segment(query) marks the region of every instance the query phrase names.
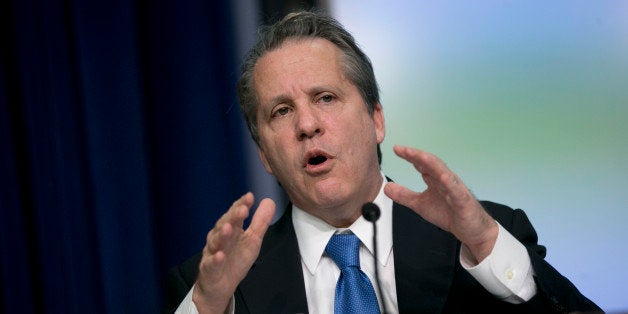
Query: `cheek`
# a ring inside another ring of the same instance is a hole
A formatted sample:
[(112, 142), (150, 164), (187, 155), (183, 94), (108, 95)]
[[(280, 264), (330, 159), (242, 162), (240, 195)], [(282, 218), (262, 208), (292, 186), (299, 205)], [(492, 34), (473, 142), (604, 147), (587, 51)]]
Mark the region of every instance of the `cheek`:
[(370, 143), (377, 140), (377, 131), (374, 125), (373, 120), (368, 117), (363, 119), (359, 122), (353, 125), (352, 132), (355, 141), (363, 143), (363, 144)]
[(292, 164), (291, 159), (292, 159), (293, 151), (287, 143), (288, 143), (285, 139), (283, 140), (280, 138), (274, 138), (269, 141), (270, 144), (265, 146), (265, 151), (267, 161), (270, 167), (276, 170), (285, 168)]
[(357, 158), (360, 159), (365, 158), (370, 152), (375, 144), (376, 145), (377, 138), (371, 120), (366, 120), (362, 119), (350, 124), (346, 124), (341, 128), (339, 129), (340, 135), (343, 139), (340, 148), (344, 148), (345, 151), (351, 155), (353, 159)]
[(354, 130), (354, 139), (359, 147), (355, 148), (360, 152), (358, 153), (364, 155), (360, 157), (369, 159), (372, 155), (375, 150), (378, 143), (381, 143), (379, 131), (375, 127), (373, 120), (369, 118), (362, 121), (361, 126)]

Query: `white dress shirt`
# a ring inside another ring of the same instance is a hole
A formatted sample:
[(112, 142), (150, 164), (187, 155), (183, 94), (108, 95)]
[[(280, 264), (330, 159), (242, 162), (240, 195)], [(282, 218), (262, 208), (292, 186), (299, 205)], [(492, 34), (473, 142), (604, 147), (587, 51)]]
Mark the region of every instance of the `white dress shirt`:
[[(292, 207), (292, 217), (300, 252), (309, 313), (333, 313), (336, 282), (340, 274), (340, 270), (324, 250), (329, 240), (334, 233), (352, 232), (361, 240), (359, 252), (361, 269), (370, 279), (381, 307), (381, 302), (373, 265), (372, 224), (361, 217), (348, 228), (338, 229), (294, 206)], [(473, 257), (463, 244), (461, 251), (460, 260), (463, 267), (490, 292), (498, 298), (511, 303), (522, 303), (532, 298), (536, 291), (530, 259), (524, 246), (498, 223), (499, 229), (497, 241), (490, 255), (477, 265), (473, 265)], [(387, 181), (382, 173), (384, 179), (378, 195), (373, 202), (380, 207), (381, 215), (377, 222), (378, 232), (378, 270), (388, 313), (398, 313), (398, 307), (394, 268), (394, 257), (392, 235), (392, 213), (393, 201), (382, 191)], [(198, 313), (192, 299), (192, 288), (178, 308), (176, 313)], [(232, 299), (232, 313), (234, 308)]]

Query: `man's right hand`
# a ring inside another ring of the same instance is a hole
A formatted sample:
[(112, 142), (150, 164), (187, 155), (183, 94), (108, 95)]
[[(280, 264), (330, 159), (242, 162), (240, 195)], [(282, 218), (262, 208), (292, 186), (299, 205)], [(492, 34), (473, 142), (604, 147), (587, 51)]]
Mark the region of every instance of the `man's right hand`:
[(250, 209), (254, 202), (254, 195), (249, 192), (233, 203), (231, 207), (216, 223), (213, 229), (208, 232), (205, 246), (199, 268), (199, 273), (195, 286), (192, 299), (200, 313), (224, 313), (239, 283), (246, 275), (259, 254), (264, 234), (271, 222), (275, 211), (275, 203), (270, 199), (262, 200), (254, 214), (250, 225), (245, 231), (243, 227), (244, 221), (248, 216)]

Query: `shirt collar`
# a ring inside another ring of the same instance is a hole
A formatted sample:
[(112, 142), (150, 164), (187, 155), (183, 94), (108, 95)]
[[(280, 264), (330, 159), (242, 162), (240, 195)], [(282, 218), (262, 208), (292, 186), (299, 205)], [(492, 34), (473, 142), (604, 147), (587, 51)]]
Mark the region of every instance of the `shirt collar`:
[[(316, 270), (328, 241), (334, 233), (349, 230), (358, 237), (371, 254), (373, 254), (373, 243), (372, 239), (373, 231), (372, 224), (361, 216), (348, 228), (340, 229), (333, 227), (322, 220), (312, 215), (293, 205), (292, 208), (292, 217), (300, 253), (303, 261), (308, 270), (311, 274), (315, 274)], [(382, 172), (383, 181), (378, 194), (373, 203), (379, 206), (381, 213), (380, 217), (377, 222), (378, 236), (378, 254), (377, 259), (381, 265), (386, 265), (392, 251), (392, 212), (393, 202), (384, 192), (384, 187), (387, 182), (386, 178)]]

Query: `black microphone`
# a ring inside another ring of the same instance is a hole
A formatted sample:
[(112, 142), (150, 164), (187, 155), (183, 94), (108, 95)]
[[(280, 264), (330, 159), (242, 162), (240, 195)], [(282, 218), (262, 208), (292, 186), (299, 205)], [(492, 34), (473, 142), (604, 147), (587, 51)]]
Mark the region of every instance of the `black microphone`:
[(381, 213), (379, 207), (375, 204), (371, 202), (368, 202), (363, 205), (362, 210), (362, 214), (365, 219), (371, 222), (375, 223), (379, 218)]
[(378, 253), (377, 244), (377, 233), (376, 222), (379, 218), (381, 213), (379, 207), (375, 204), (371, 202), (366, 202), (362, 207), (362, 214), (365, 219), (372, 222), (373, 228), (373, 246), (374, 260), (373, 258), (375, 273), (375, 278), (377, 283), (379, 295), (380, 295), (383, 309), (382, 314), (386, 314), (386, 306), (383, 293), (382, 292), (382, 286), (379, 277), (378, 265), (377, 260)]

